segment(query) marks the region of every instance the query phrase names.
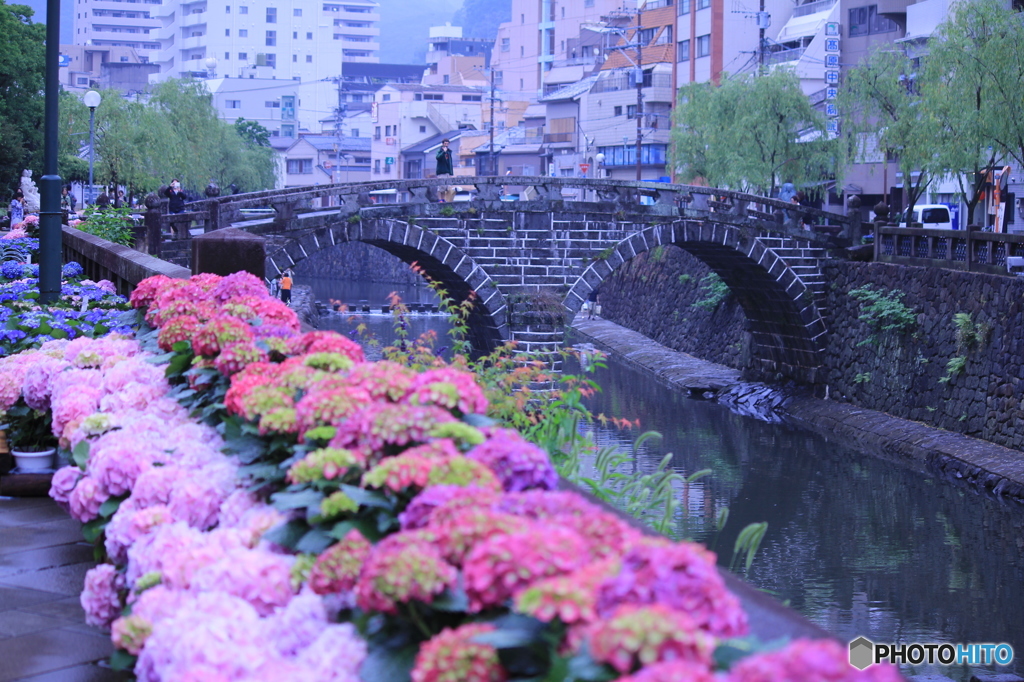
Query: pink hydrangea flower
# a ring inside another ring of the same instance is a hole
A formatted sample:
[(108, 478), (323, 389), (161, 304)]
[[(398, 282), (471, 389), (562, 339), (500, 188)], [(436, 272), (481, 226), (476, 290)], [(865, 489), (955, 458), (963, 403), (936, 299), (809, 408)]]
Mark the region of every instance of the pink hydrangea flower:
[(437, 424), (454, 422), (455, 418), (447, 411), (441, 408), (430, 406), (423, 407), (404, 405), (393, 405), (377, 403), (366, 407), (352, 415), (349, 419), (339, 426), (331, 445), (333, 447), (363, 449), (367, 451), (381, 454), (385, 446), (403, 447), (427, 442), (432, 428)]
[(318, 556), (310, 572), (308, 583), (313, 592), (321, 595), (346, 592), (354, 587), (364, 564), (371, 553), (372, 545), (354, 528), (347, 534), (343, 540), (333, 545)]
[(34, 361), (30, 363), (30, 368), (25, 377), (22, 389), (26, 404), (33, 409), (44, 410), (49, 409), (52, 389), (52, 383), (55, 376), (69, 366), (67, 362), (57, 359), (43, 353), (39, 353), (34, 355)]
[(94, 567), (87, 572), (83, 590), (80, 596), (80, 602), (85, 612), (86, 623), (94, 627), (107, 628), (120, 615), (122, 607), (120, 592), (125, 586), (124, 577), (113, 565), (105, 563)]
[(460, 415), (476, 413), (485, 414), (489, 405), (483, 390), (479, 385), (473, 373), (449, 367), (428, 370), (415, 377), (404, 400), (412, 404), (425, 405), (436, 405), (453, 411)]
[(351, 624), (330, 624), (311, 645), (300, 652), (297, 660), (303, 665), (314, 671), (314, 676), (308, 679), (323, 680), (338, 682), (358, 682), (358, 672), (366, 656), (367, 650), (365, 641), (360, 638)]
[(187, 472), (183, 467), (171, 465), (150, 468), (140, 474), (136, 481), (131, 498), (134, 504), (142, 508), (157, 505), (167, 505), (170, 501), (172, 492), (178, 481), (187, 476)]
[(546, 452), (526, 440), (513, 429), (487, 429), (488, 440), (470, 450), (467, 456), (488, 466), (498, 477), (506, 491), (513, 492), (533, 489), (554, 490), (558, 483), (558, 476)]
[(850, 666), (848, 651), (836, 642), (829, 640), (817, 640), (797, 639), (779, 650), (750, 656), (739, 661), (729, 672), (725, 682), (897, 682), (903, 679), (896, 667), (888, 664), (872, 666), (862, 672)]
[(348, 357), (355, 362), (364, 362), (363, 348), (359, 344), (336, 332), (326, 331), (313, 331), (294, 338), (291, 345), (292, 355), (302, 355), (312, 353), (328, 352), (339, 353)]
[(428, 487), (415, 497), (398, 517), (403, 530), (422, 528), (427, 525), (434, 510), (445, 505), (450, 507), (456, 505), (463, 506), (486, 507), (496, 503), (500, 496), (496, 492), (475, 486), (436, 485)]
[(87, 475), (81, 478), (68, 497), (69, 510), (72, 517), (81, 522), (86, 523), (98, 517), (100, 507), (109, 497), (95, 478)]
[(595, 622), (590, 628), (589, 635), (590, 651), (595, 660), (608, 664), (621, 673), (628, 673), (646, 665), (667, 661), (688, 661), (707, 667), (711, 665), (715, 643), (713, 638), (705, 632), (687, 615), (660, 604), (643, 606), (627, 605), (619, 607), (608, 619)]
[(49, 496), (56, 501), (59, 506), (66, 511), (70, 511), (70, 504), (69, 499), (71, 494), (78, 482), (85, 474), (77, 466), (66, 466), (58, 470), (54, 475), (51, 481), (51, 486), (49, 492)]
[(291, 582), (291, 568), (294, 558), (271, 553), (263, 550), (243, 548), (227, 552), (221, 560), (200, 569), (195, 573), (192, 582), (194, 588), (203, 591), (220, 591), (245, 599), (262, 615), (268, 615), (277, 607), (286, 605), (295, 594)]
[(393, 613), (397, 611), (397, 604), (412, 601), (429, 602), (447, 588), (454, 584), (457, 577), (456, 569), (445, 562), (434, 548), (422, 542), (416, 542), (405, 545), (384, 542), (374, 548), (364, 566), (355, 588), (358, 605), (363, 609)]
[(465, 559), (463, 575), (471, 611), (479, 611), (491, 606), (500, 605), (520, 591), (538, 580), (568, 573), (578, 569), (586, 559), (586, 543), (574, 532), (560, 528), (548, 528), (541, 532), (523, 532), (492, 536), (475, 547)]
[(504, 682), (508, 676), (500, 663), (497, 650), (491, 645), (474, 642), (473, 638), (495, 630), (494, 625), (482, 623), (465, 624), (455, 629), (446, 629), (421, 646), (411, 674), (412, 682)]
[(221, 505), (237, 487), (237, 465), (232, 462), (225, 460), (220, 462), (212, 463), (198, 469), (190, 470), (187, 475), (177, 480), (170, 497), (169, 506), (174, 516), (201, 530), (212, 527), (217, 521)]
[(698, 544), (657, 539), (643, 539), (624, 555), (620, 572), (602, 584), (598, 599), (598, 613), (605, 618), (623, 604), (645, 605), (658, 604), (686, 613), (703, 629), (718, 637), (733, 637), (745, 635), (748, 628), (746, 615), (736, 597), (727, 590), (716, 566), (714, 554)]
[(287, 605), (278, 609), (264, 620), (264, 628), (268, 645), (274, 648), (280, 656), (292, 657), (312, 644), (326, 629), (328, 625), (327, 613), (322, 599), (316, 594), (310, 591), (304, 591), (289, 601)]

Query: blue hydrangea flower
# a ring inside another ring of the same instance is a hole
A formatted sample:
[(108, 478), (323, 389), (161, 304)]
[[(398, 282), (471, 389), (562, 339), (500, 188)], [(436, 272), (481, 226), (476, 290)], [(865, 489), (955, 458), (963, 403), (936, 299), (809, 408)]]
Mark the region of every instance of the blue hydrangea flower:
[(84, 270), (82, 266), (78, 263), (73, 261), (64, 265), (62, 269), (62, 277), (69, 278), (77, 277), (83, 274)]

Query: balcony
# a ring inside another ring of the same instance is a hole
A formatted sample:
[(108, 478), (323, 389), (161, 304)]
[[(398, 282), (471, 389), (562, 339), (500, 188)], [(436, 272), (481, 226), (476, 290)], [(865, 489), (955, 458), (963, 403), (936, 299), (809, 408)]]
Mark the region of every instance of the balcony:
[(799, 48), (789, 49), (771, 53), (766, 56), (765, 62), (768, 66), (800, 60), (805, 52), (806, 48)]
[(564, 132), (560, 133), (548, 133), (543, 135), (543, 140), (545, 144), (560, 143), (572, 143), (574, 140), (574, 134), (570, 132)]
[(795, 7), (792, 16), (794, 17), (807, 16), (831, 9), (837, 0), (821, 0), (805, 4)]
[[(621, 74), (597, 80), (591, 90), (592, 93), (613, 92), (635, 89), (635, 81), (630, 74)], [(672, 78), (670, 74), (659, 73), (650, 75), (649, 80), (645, 78), (644, 90), (655, 89), (668, 89), (670, 92), (673, 88)], [(673, 101), (670, 94), (668, 101)]]

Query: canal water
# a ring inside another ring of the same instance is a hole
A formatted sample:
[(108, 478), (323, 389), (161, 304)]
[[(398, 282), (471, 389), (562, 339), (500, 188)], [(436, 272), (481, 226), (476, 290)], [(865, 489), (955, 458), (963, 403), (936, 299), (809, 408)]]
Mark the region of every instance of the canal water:
[[(907, 673), (937, 680), (939, 675), (966, 682), (974, 674), (983, 682), (999, 673), (1024, 677), (1024, 508), (975, 493), (970, 489), (846, 447), (816, 434), (735, 414), (724, 406), (683, 396), (651, 380), (650, 376), (611, 360), (594, 376), (603, 390), (589, 401), (592, 412), (641, 421), (632, 432), (598, 428), (592, 433), (599, 444), (617, 444), (629, 450), (637, 435), (650, 429), (662, 433), (661, 440), (647, 442), (636, 455), (640, 470), (653, 470), (665, 454), (672, 453), (672, 466), (685, 476), (709, 467), (714, 473), (691, 484), (680, 524), (683, 535), (716, 546), (721, 564), (728, 566), (737, 532), (749, 523), (767, 521), (768, 531), (746, 578), (845, 641), (863, 635), (875, 642), (1011, 643), (1018, 656), (1009, 668), (904, 668)], [(354, 316), (331, 313), (323, 317), (321, 327), (348, 333), (362, 322), (386, 342), (391, 338), (392, 318), (381, 314)], [(320, 301), (361, 295), (379, 308), (387, 294), (386, 286), (355, 284), (342, 292), (339, 282), (314, 284)], [(446, 327), (443, 315), (410, 315), (411, 334), (432, 329), (444, 340)], [(427, 287), (409, 288), (401, 294), (406, 301), (430, 302)], [(714, 520), (722, 507), (729, 507), (729, 522), (719, 538), (715, 537)]]

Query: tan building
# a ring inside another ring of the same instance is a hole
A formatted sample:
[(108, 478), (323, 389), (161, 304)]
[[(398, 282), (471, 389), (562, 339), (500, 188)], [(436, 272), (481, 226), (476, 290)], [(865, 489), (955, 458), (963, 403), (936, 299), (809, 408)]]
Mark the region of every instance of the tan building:
[(483, 122), (482, 112), (485, 94), (482, 89), (463, 86), (391, 83), (383, 86), (375, 94), (371, 111), (372, 143), (371, 149), (372, 163), (371, 178), (376, 181), (409, 177), (429, 177), (434, 173), (429, 164), (406, 168), (402, 161), (402, 150), (436, 136), (461, 130), (480, 130)]
[(64, 88), (72, 92), (83, 93), (90, 89), (116, 89), (124, 92), (141, 91), (147, 88), (149, 75), (159, 70), (158, 66), (146, 62), (133, 47), (120, 46), (66, 45), (60, 45), (61, 54), (60, 81)]

